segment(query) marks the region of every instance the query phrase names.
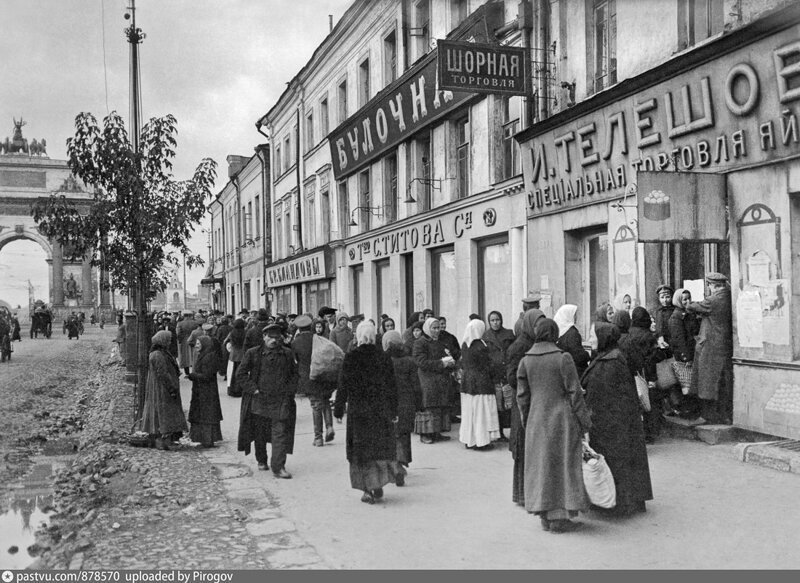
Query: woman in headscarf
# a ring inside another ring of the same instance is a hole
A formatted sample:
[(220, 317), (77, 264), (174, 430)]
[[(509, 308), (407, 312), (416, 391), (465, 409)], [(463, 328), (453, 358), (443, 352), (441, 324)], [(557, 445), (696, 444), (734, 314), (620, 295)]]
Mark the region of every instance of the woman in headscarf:
[(519, 364), (525, 353), (534, 345), (535, 327), (536, 323), (546, 315), (539, 309), (529, 309), (523, 314), (520, 333), (507, 351), (506, 378), (508, 384), (512, 387), (515, 397), (511, 412), (511, 423), (509, 445), (513, 462), (512, 501), (521, 507), (525, 505), (524, 488), (525, 430), (522, 424), (519, 406), (516, 398), (517, 388), (517, 372)]
[(575, 325), (575, 320), (578, 307), (572, 304), (564, 304), (557, 311), (553, 319), (556, 323), (559, 329), (559, 336), (556, 344), (561, 350), (570, 354), (573, 358), (579, 377), (584, 372), (590, 360), (589, 354), (583, 347), (582, 337)]
[(180, 372), (177, 361), (169, 352), (171, 334), (167, 331), (160, 331), (152, 337), (150, 353), (148, 359), (148, 374), (146, 383), (141, 430), (154, 437), (157, 448), (167, 451), (173, 449), (172, 439), (174, 435), (188, 430), (180, 396), (179, 379)]
[(348, 314), (341, 310), (336, 317), (336, 326), (331, 330), (329, 339), (342, 349), (343, 352), (347, 353), (354, 339), (354, 335), (349, 324), (350, 318)]
[(499, 436), (499, 424), (497, 410), (497, 400), (495, 396), (495, 381), (499, 370), (493, 361), (486, 343), (482, 339), (486, 327), (482, 320), (472, 320), (467, 324), (462, 341), (462, 356), (461, 361), (463, 372), (461, 387), (461, 419), (459, 438), (466, 448), (481, 451), (493, 449), (491, 441)]
[(673, 295), (672, 302), (675, 308), (668, 322), (671, 349), (676, 362), (674, 366), (681, 385), (681, 394), (673, 395), (672, 400), (673, 404), (677, 406), (679, 413), (683, 416), (691, 418), (699, 415), (700, 404), (697, 395), (690, 394), (691, 388), (691, 370), (694, 362), (696, 343), (695, 336), (699, 334), (700, 322), (694, 313), (688, 312), (686, 308), (692, 300), (690, 291), (683, 288), (678, 288)]
[(392, 360), (375, 346), (376, 328), (371, 322), (362, 322), (356, 329), (357, 346), (344, 357), (336, 397), (334, 415), (340, 421), (347, 407), (346, 456), (350, 464), (350, 478), (352, 488), (363, 491), (362, 502), (372, 504), (383, 496), (383, 485), (396, 482), (396, 475), (405, 475), (405, 470), (397, 461), (397, 446), (394, 433), (398, 407), (397, 390)]
[(628, 312), (630, 315), (632, 308), (632, 300), (631, 296), (627, 293), (621, 293), (617, 294), (611, 304), (615, 312), (624, 311)]
[(616, 489), (616, 505), (614, 512), (624, 515), (646, 511), (645, 502), (653, 498), (639, 401), (634, 381), (624, 355), (618, 347), (619, 331), (614, 325), (602, 323), (597, 325), (598, 345), (598, 355), (588, 367), (582, 378), (582, 384), (586, 391), (586, 401), (592, 413), (592, 426), (590, 432), (590, 444), (593, 449), (604, 456), (613, 475)]
[(597, 338), (595, 332), (595, 327), (597, 323), (610, 323), (615, 313), (614, 307), (608, 302), (604, 302), (597, 307), (595, 314), (595, 318), (590, 327), (589, 336), (587, 341), (593, 351), (597, 351)]
[(412, 338), (412, 329), (415, 323), (420, 322), (420, 318), (423, 312), (413, 312), (407, 319), (407, 324), (406, 329), (402, 332), (402, 337), (404, 344), (413, 343)]
[[(414, 428), (415, 413), (422, 410), (422, 394), (416, 365), (412, 357), (406, 353), (400, 332), (395, 330), (389, 330), (383, 335), (382, 348), (392, 361), (397, 389), (398, 407), (397, 415), (398, 419), (395, 429), (397, 456), (397, 462), (407, 468), (412, 461), (411, 434)], [(404, 486), (404, 474), (397, 473), (395, 485)]]
[(378, 333), (376, 337), (376, 345), (381, 351), (383, 346), (382, 339), (384, 334), (389, 331), (395, 330), (395, 323), (393, 319), (387, 316), (381, 320)]
[(236, 379), (236, 373), (239, 366), (244, 357), (244, 345), (246, 333), (244, 320), (237, 318), (233, 323), (232, 329), (223, 342), (227, 348), (229, 356), (229, 362), (227, 372), (227, 395), (234, 397), (241, 397), (242, 393), (241, 388), (237, 386)]
[(220, 425), (222, 414), (217, 383), (217, 376), (219, 355), (212, 338), (208, 336), (201, 336), (197, 340), (195, 348), (195, 358), (192, 370), (188, 377), (192, 382), (192, 389), (188, 420), (191, 425), (190, 430), (190, 437), (193, 442), (199, 442), (204, 447), (214, 447), (214, 442), (222, 440)]
[[(515, 340), (515, 336), (512, 331), (503, 327), (503, 317), (499, 311), (494, 310), (488, 313), (487, 321), (489, 325), (483, 336), (483, 340), (487, 344), (492, 361), (496, 371), (494, 375), (497, 383), (505, 384), (505, 374), (507, 354), (508, 349)], [(502, 410), (498, 409), (499, 433), (499, 441), (508, 441), (503, 432), (503, 428), (510, 428), (511, 418), (511, 410)]]
[(559, 533), (573, 530), (581, 524), (569, 520), (580, 511), (587, 511), (590, 505), (583, 482), (582, 459), (582, 437), (591, 427), (590, 414), (583, 397), (583, 393), (572, 356), (555, 346), (558, 339), (558, 326), (553, 320), (543, 319), (538, 322), (535, 329), (535, 344), (526, 353), (519, 365), (517, 397), (525, 433), (525, 507), (527, 511), (539, 515), (543, 530)]
[(413, 348), (416, 341), (423, 336), (423, 322), (417, 321), (411, 325), (407, 331), (410, 331), (410, 337), (408, 340), (404, 340), (404, 348), (409, 356), (413, 354)]
[(418, 373), (422, 390), (424, 411), (415, 416), (415, 433), (419, 434), (422, 443), (429, 444), (439, 441), (446, 441), (451, 438), (440, 433), (450, 431), (450, 400), (452, 377), (451, 372), (455, 365), (455, 361), (443, 344), (439, 341), (440, 324), (437, 318), (428, 318), (423, 325), (423, 334), (413, 345), (413, 357), (418, 367)]
[(638, 306), (632, 312), (631, 323), (627, 338), (620, 339), (619, 348), (625, 356), (632, 374), (639, 374), (643, 376), (648, 385), (648, 395), (651, 405), (651, 411), (643, 411), (644, 419), (645, 435), (647, 443), (654, 443), (659, 432), (662, 415), (661, 403), (663, 396), (656, 385), (657, 377), (656, 363), (665, 357), (657, 349), (657, 341), (655, 335), (651, 332), (652, 320), (648, 311), (644, 307)]

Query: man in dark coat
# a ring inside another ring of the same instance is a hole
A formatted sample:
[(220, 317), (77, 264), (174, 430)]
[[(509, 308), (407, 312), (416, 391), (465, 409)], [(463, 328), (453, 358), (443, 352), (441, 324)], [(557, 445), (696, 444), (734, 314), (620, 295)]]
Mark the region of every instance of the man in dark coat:
[(336, 317), (335, 317), (337, 310), (333, 308), (326, 306), (322, 306), (318, 312), (319, 317), (326, 321), (326, 325), (322, 334), (326, 339), (330, 339), (330, 333), (332, 329), (336, 326)]
[(298, 393), (308, 396), (311, 404), (315, 438), (312, 445), (319, 447), (324, 445), (323, 436), (323, 424), (327, 428), (325, 441), (329, 442), (334, 439), (335, 434), (330, 403), (331, 396), (336, 388), (336, 384), (319, 380), (310, 380), (310, 372), (313, 340), (312, 321), (308, 315), (304, 314), (296, 318), (295, 323), (298, 330), (297, 334), (292, 342), (292, 349), (297, 361), (299, 378)]
[(245, 352), (252, 348), (262, 345), (262, 340), (263, 328), (268, 325), (269, 315), (265, 309), (262, 308), (258, 310), (256, 325), (248, 329), (245, 336), (244, 345), (244, 350)]
[(285, 468), (286, 457), (293, 452), (294, 434), (296, 422), (296, 410), (295, 395), (298, 377), (297, 368), (292, 352), (281, 343), (282, 330), (278, 324), (265, 327), (262, 345), (248, 350), (236, 374), (236, 382), (243, 390), (238, 446), (239, 451), (249, 452), (251, 440), (255, 442), (255, 454), (260, 470), (269, 468), (266, 444), (272, 442), (272, 459), (271, 468), (274, 475), (279, 478), (290, 479), (291, 475)]
[(733, 355), (731, 295), (727, 277), (720, 273), (709, 273), (706, 278), (711, 295), (701, 302), (692, 302), (686, 308), (688, 312), (696, 314), (701, 317), (700, 333), (695, 350), (695, 359), (692, 374), (692, 393), (696, 391), (703, 404), (702, 418), (711, 423), (732, 424), (733, 402), (733, 380), (732, 359)]

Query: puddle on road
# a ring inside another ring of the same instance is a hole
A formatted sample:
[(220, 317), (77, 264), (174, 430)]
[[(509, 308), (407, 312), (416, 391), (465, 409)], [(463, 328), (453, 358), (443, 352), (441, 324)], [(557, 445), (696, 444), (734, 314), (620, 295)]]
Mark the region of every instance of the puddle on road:
[(0, 569), (23, 569), (35, 561), (36, 557), (28, 552), (28, 548), (35, 543), (35, 533), (42, 524), (49, 524), (49, 516), (52, 511), (53, 495), (52, 484), (53, 474), (71, 462), (71, 456), (33, 458), (32, 470), (23, 478), (9, 486), (6, 492), (6, 498), (0, 518)]

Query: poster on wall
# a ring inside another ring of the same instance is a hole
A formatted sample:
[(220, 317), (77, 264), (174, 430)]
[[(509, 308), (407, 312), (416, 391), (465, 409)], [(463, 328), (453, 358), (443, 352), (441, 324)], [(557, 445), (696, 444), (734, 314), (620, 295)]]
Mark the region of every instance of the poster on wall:
[(705, 283), (703, 279), (699, 279), (695, 280), (684, 280), (682, 286), (682, 287), (690, 292), (691, 296), (693, 302), (698, 302), (702, 301), (705, 297)]
[(761, 348), (763, 343), (763, 321), (760, 294), (756, 291), (744, 291), (739, 294), (736, 305), (739, 345), (745, 347)]
[(638, 262), (637, 246), (636, 219), (628, 216), (627, 209), (612, 202), (609, 209), (609, 232), (612, 236), (611, 253), (610, 261), (612, 268), (612, 284), (613, 298), (630, 295), (632, 308), (642, 304), (639, 297), (637, 261)]

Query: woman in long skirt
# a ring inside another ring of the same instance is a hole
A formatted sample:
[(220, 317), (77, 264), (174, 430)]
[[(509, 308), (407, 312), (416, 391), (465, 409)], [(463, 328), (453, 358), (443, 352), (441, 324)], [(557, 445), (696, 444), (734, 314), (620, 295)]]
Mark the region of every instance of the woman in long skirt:
[(471, 320), (466, 327), (463, 339), (462, 357), (463, 377), (461, 385), (461, 423), (459, 433), (459, 438), (466, 448), (481, 451), (492, 449), (492, 440), (499, 437), (500, 433), (495, 388), (495, 373), (497, 369), (486, 344), (482, 339), (486, 327), (482, 320)]
[(396, 461), (397, 455), (395, 432), (398, 404), (394, 370), (391, 358), (375, 346), (376, 330), (374, 324), (367, 321), (360, 323), (356, 330), (357, 347), (345, 354), (336, 395), (334, 415), (340, 422), (347, 406), (346, 455), (350, 465), (350, 478), (352, 488), (363, 491), (362, 502), (372, 504), (383, 497), (383, 486), (389, 483), (395, 483), (397, 474), (405, 474), (403, 467)]
[(214, 442), (222, 440), (220, 425), (222, 414), (217, 383), (218, 363), (219, 355), (212, 339), (207, 336), (200, 336), (196, 343), (195, 350), (196, 354), (192, 371), (188, 376), (192, 383), (192, 393), (188, 418), (190, 425), (190, 437), (192, 441), (201, 443), (202, 447), (214, 447)]
[(179, 377), (180, 373), (176, 359), (168, 352), (172, 334), (164, 329), (152, 336), (150, 353), (148, 359), (148, 372), (141, 425), (141, 430), (154, 437), (157, 449), (172, 450), (172, 437), (188, 429), (183, 410), (179, 387)]

